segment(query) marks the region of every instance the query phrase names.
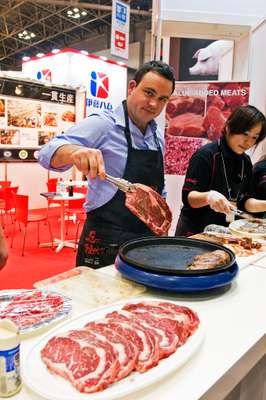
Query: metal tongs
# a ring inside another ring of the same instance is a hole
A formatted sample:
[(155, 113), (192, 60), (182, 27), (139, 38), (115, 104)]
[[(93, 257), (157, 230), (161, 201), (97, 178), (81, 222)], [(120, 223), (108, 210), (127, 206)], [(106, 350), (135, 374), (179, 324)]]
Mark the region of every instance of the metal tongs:
[(116, 178), (110, 175), (106, 174), (106, 180), (111, 183), (118, 187), (118, 189), (124, 192), (132, 192), (136, 190), (136, 186), (130, 182), (124, 179), (120, 178)]
[(233, 209), (232, 211), (234, 215), (240, 216), (239, 217), (250, 221), (251, 222), (260, 222), (264, 220), (257, 218), (250, 214), (245, 212), (238, 209)]

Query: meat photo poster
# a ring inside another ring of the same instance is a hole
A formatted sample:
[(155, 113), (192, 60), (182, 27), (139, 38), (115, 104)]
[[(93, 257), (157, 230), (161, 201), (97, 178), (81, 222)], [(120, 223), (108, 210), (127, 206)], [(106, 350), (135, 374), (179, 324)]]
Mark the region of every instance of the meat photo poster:
[(207, 82), (182, 82), (178, 81), (175, 86), (175, 90), (166, 108), (165, 141), (165, 173), (171, 175), (185, 175), (189, 161), (194, 152), (203, 145), (211, 141), (219, 139), (221, 135), (224, 124), (229, 115), (238, 107), (249, 103), (249, 82), (223, 82), (219, 81)]

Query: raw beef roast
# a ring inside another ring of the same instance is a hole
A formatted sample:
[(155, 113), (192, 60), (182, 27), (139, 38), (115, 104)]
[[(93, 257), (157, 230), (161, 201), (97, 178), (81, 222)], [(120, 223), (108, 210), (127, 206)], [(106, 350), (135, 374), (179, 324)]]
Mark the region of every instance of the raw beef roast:
[(156, 235), (160, 236), (167, 235), (169, 229), (172, 221), (172, 214), (165, 200), (155, 191), (149, 187), (145, 185), (139, 184), (134, 184), (137, 190), (126, 192), (126, 200), (125, 204), (128, 209), (150, 228)]
[(217, 107), (213, 105), (211, 106), (210, 106), (204, 119), (203, 125), (206, 130), (209, 139), (212, 140), (216, 140), (220, 138), (222, 131), (226, 121), (226, 119), (221, 110)]
[(203, 136), (205, 131), (203, 127), (203, 120), (204, 118), (200, 115), (192, 113), (185, 113), (183, 114), (173, 118), (169, 121), (167, 132), (168, 135), (181, 136), (199, 137)]
[(41, 358), (50, 371), (70, 381), (75, 388), (81, 392), (91, 393), (103, 390), (113, 383), (128, 375), (133, 370), (144, 372), (157, 365), (160, 359), (167, 357), (176, 351), (197, 328), (200, 323), (197, 314), (188, 308), (173, 303), (162, 301), (147, 301), (139, 303), (125, 305), (122, 310), (114, 311), (108, 314), (101, 320), (88, 322), (83, 328), (66, 332), (51, 338), (41, 351)]

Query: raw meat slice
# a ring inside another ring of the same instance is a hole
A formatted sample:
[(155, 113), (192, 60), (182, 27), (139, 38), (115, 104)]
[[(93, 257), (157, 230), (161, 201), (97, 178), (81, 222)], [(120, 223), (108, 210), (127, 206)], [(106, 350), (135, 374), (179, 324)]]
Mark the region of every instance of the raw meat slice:
[(125, 204), (127, 208), (143, 222), (158, 236), (167, 235), (169, 229), (172, 221), (172, 214), (166, 202), (156, 191), (145, 185), (139, 184), (134, 184), (137, 190), (126, 192), (126, 200)]
[[(157, 336), (159, 341), (159, 359), (167, 357), (175, 351), (179, 344), (179, 338), (177, 334), (171, 330), (168, 325), (166, 320), (162, 321), (158, 324), (150, 314), (140, 315), (129, 312), (130, 313), (124, 314), (130, 322), (130, 324), (134, 323), (141, 324), (142, 327), (147, 330), (148, 329), (152, 334)], [(128, 312), (123, 310), (119, 313)]]
[(108, 344), (101, 345), (99, 341), (88, 339), (86, 337), (86, 332), (81, 331), (70, 331), (64, 335), (56, 336), (50, 339), (46, 345), (41, 351), (41, 358), (51, 372), (55, 373), (69, 380), (80, 392), (93, 393), (105, 389), (111, 382), (114, 374), (116, 377), (118, 366), (117, 361), (114, 357), (114, 349)]
[(119, 380), (127, 376), (135, 367), (139, 352), (137, 346), (123, 336), (109, 328), (107, 323), (100, 322), (96, 321), (96, 322), (92, 321), (85, 325), (85, 328), (92, 332), (97, 333), (101, 335), (107, 339), (112, 345), (116, 351), (118, 355), (118, 359), (120, 364), (120, 368), (115, 379), (115, 380)]
[[(114, 318), (106, 318), (104, 321), (107, 323), (109, 328), (121, 335), (131, 342), (138, 348), (139, 352), (137, 360), (136, 359), (135, 369), (140, 372), (144, 372), (146, 369), (146, 365), (147, 361), (150, 357), (151, 351), (151, 343), (147, 341), (147, 337), (144, 333), (137, 325), (131, 324), (125, 321), (118, 321)], [(149, 335), (148, 339), (149, 340)]]
[(161, 318), (166, 317), (170, 317), (177, 321), (181, 323), (189, 329), (189, 336), (197, 328), (199, 323), (199, 319), (196, 313), (189, 308), (184, 306), (177, 305), (174, 303), (169, 302), (151, 301), (152, 302), (131, 303), (124, 306), (125, 309), (132, 311), (136, 310), (145, 312), (149, 312), (156, 315)]
[(30, 291), (30, 293), (27, 292), (19, 294), (13, 298), (11, 302), (2, 310), (0, 312), (0, 318), (8, 318), (12, 319), (15, 324), (21, 328), (31, 326), (45, 320), (51, 318), (58, 313), (63, 306), (64, 300), (60, 295), (53, 293), (49, 293), (43, 292), (38, 290), (34, 292)]
[(143, 372), (157, 365), (160, 359), (160, 350), (159, 343), (161, 338), (156, 331), (148, 327), (143, 325), (139, 320), (134, 320), (129, 312), (120, 310), (121, 311), (115, 311), (106, 315), (106, 319), (118, 322), (127, 323), (135, 330), (142, 339), (144, 343), (144, 351), (139, 355), (139, 359), (137, 365), (136, 363), (136, 368), (139, 372)]

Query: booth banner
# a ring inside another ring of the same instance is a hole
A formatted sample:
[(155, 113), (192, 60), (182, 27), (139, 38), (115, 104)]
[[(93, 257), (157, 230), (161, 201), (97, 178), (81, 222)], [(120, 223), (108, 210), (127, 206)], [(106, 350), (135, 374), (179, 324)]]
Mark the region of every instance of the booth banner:
[(112, 18), (111, 41), (111, 46), (110, 50), (111, 54), (128, 60), (129, 44), (129, 37), (130, 15), (130, 8), (129, 4), (127, 4), (119, 0), (113, 0), (112, 11)]
[(249, 82), (222, 82), (177, 82), (174, 91), (166, 108), (165, 145), (165, 174), (185, 175), (189, 161), (194, 152), (203, 145), (209, 142), (220, 138), (225, 122), (229, 115), (238, 107), (242, 105), (248, 104), (249, 96)]
[(17, 80), (5, 78), (0, 78), (0, 161), (36, 161), (38, 156), (38, 151), (40, 147), (58, 134), (71, 127), (75, 121), (75, 91), (57, 87), (47, 87), (37, 83), (21, 80)]
[(86, 104), (83, 113), (87, 116), (95, 112), (103, 110), (114, 110), (126, 96), (127, 80), (127, 68), (125, 64), (121, 65), (113, 60), (106, 60), (83, 51), (72, 49), (64, 49), (56, 54), (50, 53), (41, 58), (36, 59), (32, 59), (23, 63), (22, 66), (23, 73), (28, 77), (39, 80), (47, 83), (47, 80), (54, 85), (67, 85), (73, 88), (84, 88), (86, 91)]

